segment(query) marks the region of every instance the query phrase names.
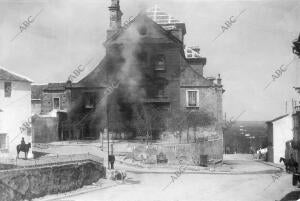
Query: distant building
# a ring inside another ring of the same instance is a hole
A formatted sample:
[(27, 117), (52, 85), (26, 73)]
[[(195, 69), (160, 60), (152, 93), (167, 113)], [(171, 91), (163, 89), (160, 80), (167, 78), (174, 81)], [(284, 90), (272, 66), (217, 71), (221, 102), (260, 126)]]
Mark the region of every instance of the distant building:
[(266, 122), (267, 126), (268, 140), (268, 146), (267, 161), (275, 163), (279, 163), (280, 157), (286, 158), (290, 158), (290, 154), (292, 153), (291, 146), (291, 141), (293, 138), (293, 120), (291, 115), (287, 114)]
[[(16, 157), (16, 147), (21, 141), (22, 137), (24, 137), (26, 143), (31, 142), (31, 101), (31, 80), (23, 76), (19, 75), (1, 67), (0, 68), (0, 147), (1, 155), (3, 154), (12, 157)], [(28, 157), (32, 156), (31, 148)]]

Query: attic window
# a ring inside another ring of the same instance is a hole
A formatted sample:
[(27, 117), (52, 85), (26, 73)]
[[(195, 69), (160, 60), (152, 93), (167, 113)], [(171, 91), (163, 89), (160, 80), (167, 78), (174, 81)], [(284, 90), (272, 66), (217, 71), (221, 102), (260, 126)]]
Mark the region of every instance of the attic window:
[(146, 35), (147, 33), (147, 27), (146, 26), (142, 26), (138, 28), (138, 33), (139, 31), (140, 35)]
[(187, 54), (187, 57), (191, 58), (192, 56), (192, 54)]
[(154, 59), (155, 70), (165, 70), (165, 56), (161, 54), (159, 54), (155, 56)]

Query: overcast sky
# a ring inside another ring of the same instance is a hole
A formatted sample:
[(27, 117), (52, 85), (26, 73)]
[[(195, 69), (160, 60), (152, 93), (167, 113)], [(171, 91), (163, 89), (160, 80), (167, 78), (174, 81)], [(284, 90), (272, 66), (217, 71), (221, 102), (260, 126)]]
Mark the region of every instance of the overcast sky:
[[(281, 76), (264, 89), (272, 81), (272, 74), (282, 65), (288, 64), (294, 57), (291, 50), (291, 42), (300, 34), (300, 1), (220, 1), (180, 0), (120, 0), (121, 8), (124, 14), (123, 21), (138, 14), (142, 9), (149, 8), (157, 4), (160, 8), (179, 20), (186, 23), (187, 33), (185, 37), (186, 46), (199, 45), (201, 49), (201, 55), (207, 58), (207, 64), (204, 72), (206, 76), (216, 76), (220, 72), (225, 90), (223, 103), (224, 111), (230, 117), (235, 117), (245, 110), (239, 120), (269, 120), (285, 113), (285, 101), (288, 101), (288, 110), (291, 111), (291, 102), (292, 98), (300, 100), (293, 87), (300, 86), (300, 59), (295, 59)], [(107, 8), (110, 4), (110, 0), (50, 0), (46, 1), (24, 0), (0, 0), (0, 65), (17, 73), (25, 75), (38, 83), (59, 82), (66, 81), (70, 74), (78, 65), (87, 63), (91, 59), (93, 59), (75, 82), (92, 70), (103, 57), (105, 52), (102, 44), (106, 37), (106, 33), (109, 23), (109, 13)], [(235, 17), (244, 10), (245, 10), (229, 28), (215, 40), (214, 40), (222, 31), (222, 27), (231, 16)], [(20, 30), (20, 26), (28, 17), (38, 15), (34, 21), (13, 40)]]

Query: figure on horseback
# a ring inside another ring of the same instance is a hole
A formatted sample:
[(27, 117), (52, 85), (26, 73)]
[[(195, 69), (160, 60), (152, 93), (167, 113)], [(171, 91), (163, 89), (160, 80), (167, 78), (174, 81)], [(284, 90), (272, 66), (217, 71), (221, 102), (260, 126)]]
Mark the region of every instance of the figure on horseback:
[(17, 145), (17, 158), (19, 158), (19, 155), (20, 151), (24, 152), (25, 154), (25, 159), (27, 159), (28, 154), (29, 150), (31, 147), (31, 143), (26, 144), (24, 138), (25, 137), (22, 137), (21, 144)]

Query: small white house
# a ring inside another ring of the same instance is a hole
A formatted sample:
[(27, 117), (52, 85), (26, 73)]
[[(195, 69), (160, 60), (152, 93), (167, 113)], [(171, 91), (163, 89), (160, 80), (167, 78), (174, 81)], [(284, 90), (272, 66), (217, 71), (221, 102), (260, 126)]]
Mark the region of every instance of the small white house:
[[(14, 157), (15, 159), (17, 153), (16, 146), (21, 143), (22, 136), (24, 137), (26, 143), (32, 143), (31, 130), (30, 128), (31, 124), (31, 85), (32, 81), (25, 77), (12, 72), (0, 66), (0, 156)], [(32, 158), (32, 147), (27, 157)], [(20, 157), (24, 157), (24, 153), (20, 152)]]
[(284, 158), (289, 157), (288, 153), (292, 153), (290, 152), (291, 146), (290, 148), (289, 143), (293, 138), (293, 120), (291, 115), (289, 114), (285, 114), (287, 115), (284, 115), (267, 122), (268, 142), (268, 149), (267, 158), (269, 162), (278, 163), (279, 163), (280, 157)]

